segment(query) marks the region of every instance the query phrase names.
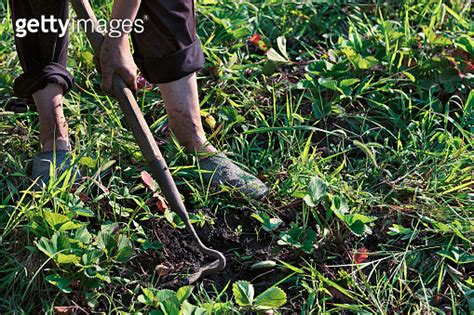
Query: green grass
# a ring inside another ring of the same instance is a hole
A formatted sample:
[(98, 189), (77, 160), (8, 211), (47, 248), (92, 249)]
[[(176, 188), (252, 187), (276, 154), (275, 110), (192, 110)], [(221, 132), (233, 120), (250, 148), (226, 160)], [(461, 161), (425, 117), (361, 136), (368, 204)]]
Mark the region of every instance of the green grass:
[[(256, 312), (262, 304), (283, 313), (410, 313), (468, 314), (474, 312), (473, 232), (474, 188), (474, 102), (472, 61), (474, 56), (472, 8), (469, 1), (316, 1), (312, 2), (268, 1), (199, 1), (197, 7), (198, 30), (206, 56), (206, 66), (199, 74), (202, 112), (212, 143), (255, 174), (259, 173), (272, 191), (268, 199), (261, 203), (232, 198), (227, 190), (211, 191), (201, 182), (193, 159), (185, 154), (168, 133), (166, 113), (158, 90), (139, 92), (138, 99), (198, 227), (208, 236), (207, 244), (224, 251), (231, 264), (228, 271), (199, 283), (191, 292), (185, 287), (177, 293), (159, 289), (164, 279), (146, 261), (161, 263), (175, 258), (176, 273), (191, 271), (181, 240), (188, 240), (177, 219), (170, 212), (158, 212), (139, 175), (147, 168), (114, 100), (102, 95), (85, 35), (71, 34), (69, 68), (76, 77), (76, 87), (66, 98), (65, 107), (79, 167), (86, 180), (74, 191), (68, 181), (55, 181), (44, 192), (32, 193), (28, 176), (32, 158), (39, 149), (37, 112), (13, 113), (12, 81), (21, 71), (16, 56), (6, 0), (0, 1), (0, 67), (0, 313), (52, 313), (65, 305), (77, 311), (174, 314), (179, 310), (214, 313)], [(256, 32), (273, 51), (266, 55), (247, 40)], [(267, 271), (249, 267), (262, 260), (274, 260), (278, 264)], [(245, 280), (253, 283), (255, 297), (266, 290), (266, 298), (248, 302), (251, 288)], [(95, 0), (94, 7), (105, 16), (111, 4)], [(222, 231), (238, 241), (228, 241)]]

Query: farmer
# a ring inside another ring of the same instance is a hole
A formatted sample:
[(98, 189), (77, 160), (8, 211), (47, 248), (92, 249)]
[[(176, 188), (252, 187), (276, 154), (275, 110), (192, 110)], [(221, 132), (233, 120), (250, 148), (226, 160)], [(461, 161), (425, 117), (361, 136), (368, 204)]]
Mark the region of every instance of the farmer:
[[(267, 188), (260, 180), (240, 168), (208, 142), (202, 125), (199, 106), (196, 72), (203, 67), (204, 57), (196, 31), (193, 0), (114, 0), (111, 22), (134, 21), (138, 17), (148, 17), (143, 26), (143, 33), (131, 32), (135, 55), (132, 55), (127, 32), (117, 36), (106, 35), (99, 58), (103, 91), (110, 93), (114, 74), (120, 75), (132, 90), (137, 90), (137, 66), (148, 81), (157, 84), (163, 97), (168, 115), (170, 128), (180, 143), (190, 152), (196, 152), (200, 158), (200, 169), (204, 171), (202, 176), (214, 186), (225, 184), (250, 197), (260, 200), (267, 192)], [(56, 170), (59, 174), (71, 165), (70, 152), (71, 148), (66, 119), (63, 112), (63, 97), (73, 86), (73, 78), (66, 68), (67, 58), (68, 35), (57, 32), (40, 32), (15, 37), (18, 54), (24, 73), (14, 81), (14, 92), (19, 97), (32, 97), (39, 113), (41, 152), (34, 158), (32, 178), (44, 183), (49, 181), (50, 167), (56, 164)], [(11, 0), (13, 26), (19, 20), (27, 21), (52, 16), (64, 25), (68, 18), (68, 0)]]

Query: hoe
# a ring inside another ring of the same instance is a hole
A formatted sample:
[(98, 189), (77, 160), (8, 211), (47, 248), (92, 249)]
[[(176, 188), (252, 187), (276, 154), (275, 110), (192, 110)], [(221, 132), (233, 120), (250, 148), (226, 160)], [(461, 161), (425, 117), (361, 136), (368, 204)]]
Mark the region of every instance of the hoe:
[[(200, 239), (191, 223), (189, 219), (188, 213), (166, 163), (140, 110), (132, 92), (118, 74), (113, 77), (113, 95), (117, 99), (125, 118), (127, 124), (140, 148), (153, 176), (158, 183), (161, 190), (170, 205), (171, 209), (179, 215), (183, 221), (188, 231), (196, 242), (200, 250), (204, 253), (217, 259), (209, 264), (202, 267), (196, 272), (183, 281), (186, 284), (192, 284), (202, 277), (222, 271), (226, 265), (226, 260), (224, 255), (220, 252), (206, 247)], [(86, 19), (94, 22), (94, 26), (97, 26), (97, 20), (90, 4), (88, 0), (71, 0), (72, 5), (79, 19)], [(87, 31), (87, 36), (96, 56), (100, 54), (100, 49), (104, 36), (100, 33), (94, 31), (96, 27)]]

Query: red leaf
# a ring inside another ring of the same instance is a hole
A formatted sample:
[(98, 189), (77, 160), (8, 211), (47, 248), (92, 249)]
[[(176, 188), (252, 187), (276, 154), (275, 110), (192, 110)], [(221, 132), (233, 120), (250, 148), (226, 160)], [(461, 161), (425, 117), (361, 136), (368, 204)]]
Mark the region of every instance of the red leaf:
[(268, 49), (265, 43), (262, 39), (260, 35), (257, 33), (255, 33), (248, 38), (248, 42), (258, 50), (259, 50), (265, 53), (269, 50)]
[(467, 63), (466, 61), (465, 73), (470, 73), (474, 72), (474, 67), (473, 63), (468, 61)]
[(261, 36), (257, 33), (254, 33), (253, 35), (248, 38), (249, 42), (254, 43), (252, 44), (258, 45), (258, 43), (262, 40)]
[(360, 249), (354, 253), (353, 257), (353, 261), (357, 264), (359, 264), (363, 263), (367, 260), (369, 255), (369, 251), (365, 248), (362, 248)]
[(137, 88), (140, 90), (148, 90), (148, 91), (153, 89), (153, 85), (144, 78), (142, 76), (138, 76), (137, 79)]
[(159, 211), (163, 212), (169, 208), (165, 198), (160, 195), (156, 192), (158, 188), (157, 184), (156, 183), (148, 172), (142, 170), (141, 174), (141, 178), (146, 187), (153, 192), (153, 197), (149, 200), (147, 202), (148, 206), (149, 205), (155, 204)]
[(87, 204), (90, 200), (90, 199), (87, 194), (86, 194), (82, 192), (80, 193), (79, 194), (79, 198), (82, 202)]
[(160, 195), (156, 193), (155, 192), (154, 197), (156, 200), (155, 204), (160, 212), (165, 212), (165, 210), (169, 209), (169, 207), (165, 198)]
[(154, 192), (155, 192), (156, 188), (156, 184), (153, 179), (151, 175), (147, 172), (146, 171), (142, 171), (141, 174), (141, 178), (146, 187), (150, 190)]

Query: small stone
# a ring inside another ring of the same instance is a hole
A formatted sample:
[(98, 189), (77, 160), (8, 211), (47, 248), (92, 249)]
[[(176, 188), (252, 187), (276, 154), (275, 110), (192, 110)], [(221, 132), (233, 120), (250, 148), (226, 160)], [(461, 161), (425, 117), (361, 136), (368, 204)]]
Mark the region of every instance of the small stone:
[(170, 263), (164, 262), (166, 263), (161, 264), (157, 266), (156, 265), (155, 271), (159, 276), (163, 277), (169, 275), (172, 271), (173, 273), (173, 267)]
[(270, 269), (275, 267), (276, 266), (276, 262), (272, 260), (267, 260), (265, 261), (257, 262), (251, 266), (251, 269), (255, 270), (264, 269)]

